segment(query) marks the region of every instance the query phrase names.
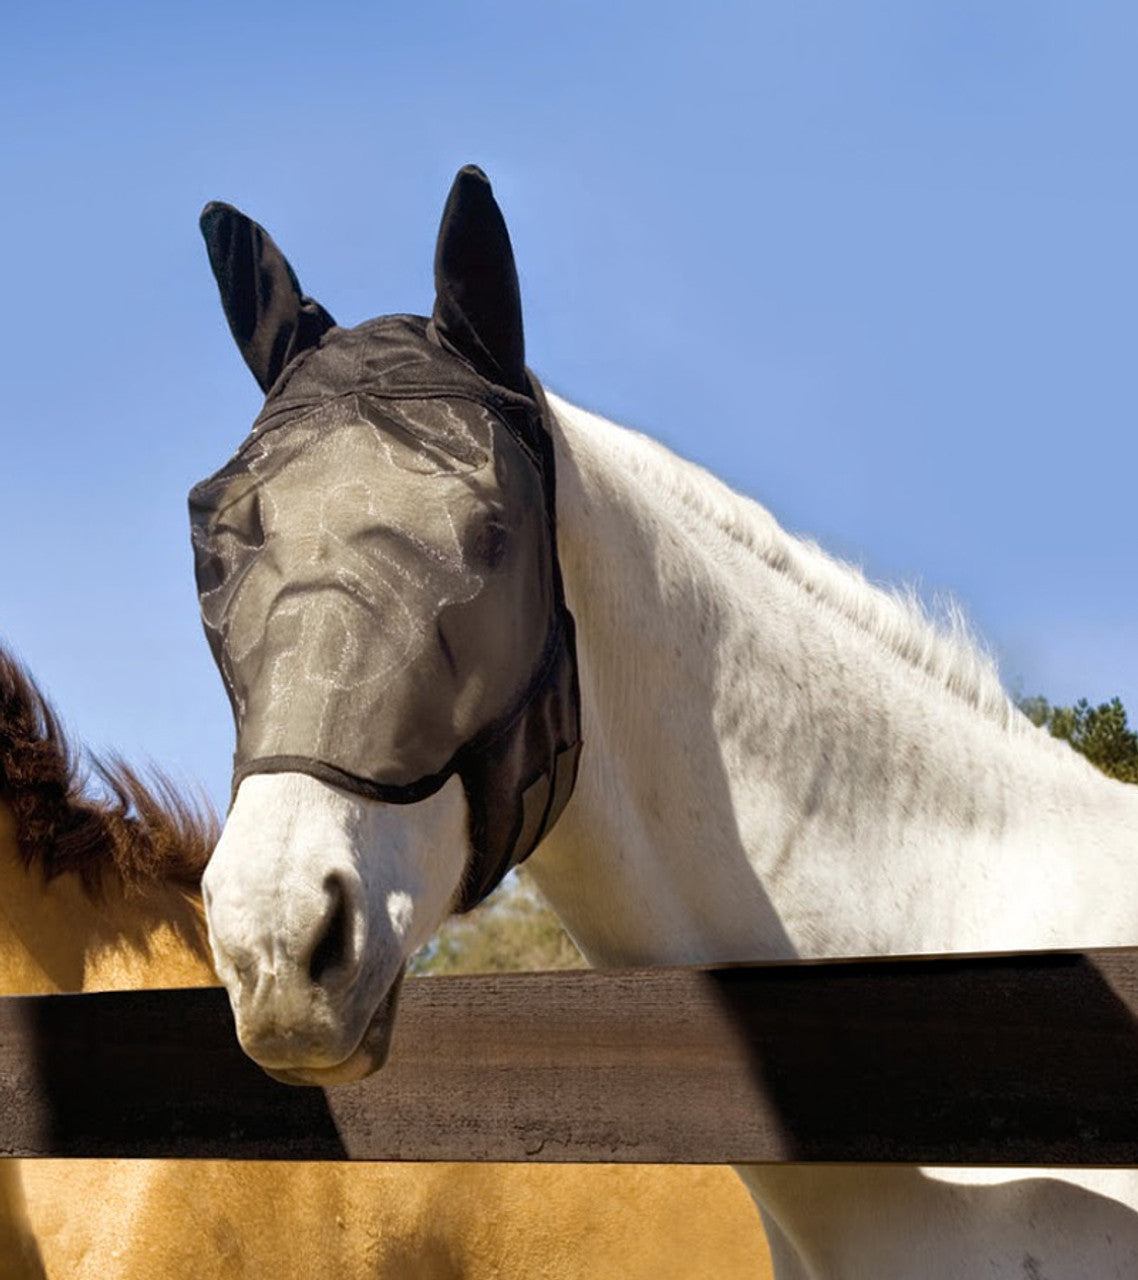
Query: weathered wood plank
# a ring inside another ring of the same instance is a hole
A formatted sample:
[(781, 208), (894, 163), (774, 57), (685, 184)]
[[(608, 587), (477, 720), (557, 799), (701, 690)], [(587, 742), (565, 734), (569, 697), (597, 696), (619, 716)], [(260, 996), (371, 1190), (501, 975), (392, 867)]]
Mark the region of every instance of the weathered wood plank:
[(325, 1091), (275, 1085), (240, 1054), (223, 992), (215, 990), (17, 998), (0, 1000), (0, 1153), (23, 1156), (146, 1156), (250, 1158), (718, 1162), (765, 1161), (882, 1161), (1015, 1164), (1138, 1164), (1138, 950), (1079, 953), (429, 979), (406, 983), (390, 1062), (381, 1073), (358, 1085)]

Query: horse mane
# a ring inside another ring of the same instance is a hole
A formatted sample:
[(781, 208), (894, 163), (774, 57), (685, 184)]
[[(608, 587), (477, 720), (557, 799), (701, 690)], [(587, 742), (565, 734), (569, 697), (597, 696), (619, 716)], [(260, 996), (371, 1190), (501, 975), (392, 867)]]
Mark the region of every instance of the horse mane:
[[(77, 749), (65, 734), (58, 717), (27, 671), (0, 647), (0, 797), (13, 812), (19, 852), (26, 867), (38, 866), (47, 881), (74, 872), (90, 897), (98, 897), (112, 875), (129, 892), (164, 883), (196, 891), (219, 833), (219, 822), (205, 800), (185, 800), (167, 776), (153, 770), (146, 779), (116, 755), (100, 761)], [(92, 773), (99, 785), (91, 787)]]
[(892, 588), (870, 582), (859, 567), (834, 557), (812, 540), (788, 533), (762, 504), (738, 493), (703, 468), (679, 456), (652, 439), (553, 397), (557, 413), (589, 428), (607, 428), (605, 439), (622, 444), (624, 473), (644, 477), (655, 492), (665, 491), (702, 526), (708, 526), (735, 546), (740, 547), (823, 606), (875, 638), (899, 660), (921, 671), (944, 689), (1005, 729), (1028, 728), (1031, 723), (1018, 711), (1002, 685), (994, 659), (970, 627), (960, 606), (950, 597), (938, 598), (939, 618), (932, 615), (913, 588)]

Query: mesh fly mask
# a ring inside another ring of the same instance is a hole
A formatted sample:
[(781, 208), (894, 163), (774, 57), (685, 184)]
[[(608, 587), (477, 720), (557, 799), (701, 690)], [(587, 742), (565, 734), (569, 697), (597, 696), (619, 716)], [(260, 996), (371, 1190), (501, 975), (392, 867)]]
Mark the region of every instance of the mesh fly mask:
[(231, 701), (237, 728), (234, 785), (255, 772), (301, 771), (368, 797), (402, 804), (424, 799), (458, 773), (468, 798), (472, 855), (459, 907), (471, 908), (534, 849), (559, 816), (574, 787), (579, 749), (579, 702), (573, 621), (565, 603), (556, 551), (554, 458), (543, 394), (521, 362), (520, 315), (501, 317), (518, 292), (508, 238), (485, 177), (471, 168), (459, 174), (444, 214), (436, 263), (436, 307), (431, 319), (397, 315), (340, 330), (322, 307), (302, 295), (290, 267), (262, 229), (228, 206), (208, 205), (202, 227), (233, 333), (268, 397), (237, 456), (189, 495), (197, 580), (205, 631)]

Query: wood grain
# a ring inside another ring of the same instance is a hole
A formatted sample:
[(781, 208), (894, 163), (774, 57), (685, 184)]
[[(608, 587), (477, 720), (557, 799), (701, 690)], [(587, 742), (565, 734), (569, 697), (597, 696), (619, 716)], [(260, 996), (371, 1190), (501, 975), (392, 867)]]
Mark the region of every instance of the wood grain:
[(1092, 952), (834, 962), (699, 969), (661, 969), (420, 979), (405, 985), (389, 1064), (365, 1083), (328, 1090), (283, 1087), (264, 1076), (238, 1049), (225, 996), (220, 989), (0, 999), (0, 1155), (640, 1162), (826, 1161), (1019, 1164), (1138, 1165), (1138, 950)]

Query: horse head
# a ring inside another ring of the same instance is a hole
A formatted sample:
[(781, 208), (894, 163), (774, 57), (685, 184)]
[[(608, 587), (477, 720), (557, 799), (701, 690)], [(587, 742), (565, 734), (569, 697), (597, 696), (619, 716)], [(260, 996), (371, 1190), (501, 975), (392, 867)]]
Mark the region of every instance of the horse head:
[(232, 703), (237, 733), (231, 810), (203, 881), (216, 969), (229, 990), (241, 1045), (268, 1072), (288, 1082), (325, 1084), (357, 1079), (383, 1064), (405, 963), (450, 911), (475, 905), (532, 850), (557, 819), (574, 786), (579, 745), (579, 702), (573, 622), (564, 600), (556, 549), (554, 456), (544, 395), (526, 368), (517, 274), (505, 224), (484, 174), (471, 166), (458, 173), (444, 212), (435, 256), (435, 301), (431, 317), (387, 316), (346, 330), (301, 289), (293, 269), (263, 229), (229, 205), (207, 205), (201, 225), (230, 329), (267, 400), (232, 461), (191, 491), (190, 508), (198, 587), (206, 634)]

